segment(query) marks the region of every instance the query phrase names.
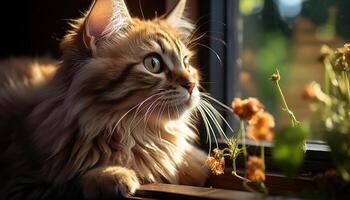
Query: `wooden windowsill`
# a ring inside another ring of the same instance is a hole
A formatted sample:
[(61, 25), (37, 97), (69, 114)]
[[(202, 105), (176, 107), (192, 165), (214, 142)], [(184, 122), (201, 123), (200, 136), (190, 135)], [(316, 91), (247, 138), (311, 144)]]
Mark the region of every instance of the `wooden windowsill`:
[[(229, 190), (219, 189), (200, 187), (196, 187), (179, 185), (163, 184), (150, 184), (148, 185), (144, 185), (138, 190), (134, 196), (126, 198), (127, 199), (161, 200), (165, 199), (169, 199), (174, 200), (172, 199), (191, 200), (197, 200), (201, 199), (208, 200), (253, 200), (265, 199), (266, 196), (256, 193), (252, 193), (240, 191)], [(288, 197), (278, 198), (281, 199), (289, 199)]]

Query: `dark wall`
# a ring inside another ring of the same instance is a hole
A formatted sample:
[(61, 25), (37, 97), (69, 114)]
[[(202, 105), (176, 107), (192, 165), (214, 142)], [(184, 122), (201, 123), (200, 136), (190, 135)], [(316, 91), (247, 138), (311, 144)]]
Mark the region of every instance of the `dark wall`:
[[(0, 58), (4, 58), (14, 56), (38, 56), (49, 55), (57, 57), (60, 55), (59, 48), (59, 42), (69, 27), (68, 23), (70, 19), (74, 19), (82, 16), (82, 13), (88, 9), (92, 1), (93, 0), (23, 0), (21, 1), (2, 1), (0, 5), (0, 31), (1, 33)], [(153, 17), (156, 11), (160, 16), (166, 11), (166, 0), (141, 0), (141, 5), (144, 15), (148, 18)], [(142, 17), (138, 0), (127, 0), (127, 3), (133, 16), (137, 16)]]

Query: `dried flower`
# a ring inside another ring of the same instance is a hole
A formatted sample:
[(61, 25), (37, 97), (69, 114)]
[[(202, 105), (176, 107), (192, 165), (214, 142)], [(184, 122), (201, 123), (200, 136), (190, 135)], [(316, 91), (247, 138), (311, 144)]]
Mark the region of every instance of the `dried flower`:
[(249, 138), (260, 141), (272, 141), (273, 139), (273, 134), (270, 130), (271, 127), (272, 129), (275, 125), (274, 117), (270, 114), (266, 112), (258, 112), (252, 119), (248, 121), (249, 125), (247, 129), (247, 134)]
[(247, 162), (247, 166), (248, 170), (251, 170), (262, 169), (263, 165), (263, 162), (261, 158), (256, 156), (250, 156)]
[(319, 58), (319, 61), (323, 62), (326, 58), (329, 58), (333, 56), (334, 54), (333, 48), (332, 50), (329, 46), (325, 45), (323, 45), (321, 48), (320, 52), (321, 54)]
[(260, 158), (256, 156), (250, 156), (247, 162), (247, 178), (252, 181), (263, 181), (265, 180), (265, 176), (263, 168), (263, 160)]
[(250, 120), (255, 114), (263, 110), (263, 107), (261, 103), (255, 98), (250, 98), (243, 100), (242, 100), (239, 98), (235, 98), (232, 103), (232, 106), (233, 112), (237, 115), (242, 119), (246, 120)]
[(280, 75), (275, 73), (275, 74), (272, 75), (271, 78), (272, 81), (279, 81), (280, 79)]
[(251, 125), (253, 125), (258, 129), (267, 129), (275, 127), (275, 122), (273, 117), (270, 113), (266, 112), (259, 112), (247, 122)]
[(258, 169), (259, 170), (251, 171), (247, 174), (247, 178), (252, 181), (265, 181), (266, 177), (265, 179), (265, 174), (262, 170)]
[(259, 129), (254, 126), (249, 126), (247, 129), (247, 136), (252, 139), (260, 141), (272, 141), (274, 137), (274, 135), (272, 131), (269, 130), (271, 129)]
[(335, 55), (333, 61), (333, 65), (335, 69), (336, 70), (349, 71), (350, 65), (350, 44), (343, 44), (345, 45), (341, 48), (338, 48), (335, 53)]
[(220, 150), (217, 148), (213, 150), (214, 154), (213, 156), (209, 156), (206, 161), (207, 165), (211, 168), (212, 173), (216, 175), (220, 175), (224, 173), (225, 164), (225, 160), (224, 159), (220, 154)]
[(221, 157), (220, 154), (220, 149), (216, 148), (213, 150), (214, 156), (215, 157)]

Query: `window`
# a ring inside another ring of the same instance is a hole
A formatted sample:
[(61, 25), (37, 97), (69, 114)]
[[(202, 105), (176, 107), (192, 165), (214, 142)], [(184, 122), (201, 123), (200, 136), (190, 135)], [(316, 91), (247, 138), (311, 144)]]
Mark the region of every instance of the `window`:
[[(314, 80), (323, 83), (324, 75), (322, 64), (318, 62), (321, 45), (326, 44), (334, 48), (339, 47), (350, 40), (350, 14), (346, 11), (350, 6), (350, 2), (346, 0), (333, 1), (329, 0), (314, 1), (310, 0), (256, 0), (218, 1), (205, 1), (209, 6), (201, 9), (201, 16), (206, 12), (210, 13), (209, 35), (213, 38), (207, 43), (218, 55), (208, 50), (204, 52), (208, 55), (208, 60), (202, 60), (202, 65), (207, 64), (210, 76), (207, 81), (209, 90), (215, 97), (229, 106), (234, 96), (246, 97), (253, 96), (262, 101), (268, 111), (274, 115), (277, 123), (276, 132), (288, 123), (287, 115), (282, 111), (280, 98), (269, 78), (276, 69), (280, 70), (282, 77), (281, 86), (291, 107), (300, 121), (311, 121), (312, 129), (308, 144), (308, 149), (300, 179), (293, 185), (285, 185), (286, 181), (273, 178), (272, 185), (278, 182), (285, 192), (291, 191), (298, 192), (301, 188), (296, 185), (314, 185), (311, 179), (317, 173), (332, 167), (329, 150), (320, 139), (316, 116), (310, 111), (309, 103), (301, 98), (304, 87), (308, 82)], [(279, 173), (271, 158), (270, 150), (267, 146), (267, 170)], [(212, 181), (225, 188), (239, 187), (229, 185), (228, 179), (221, 179)], [(229, 115), (225, 115), (234, 126), (234, 119)], [(219, 40), (224, 40), (226, 44), (220, 44)], [(311, 182), (304, 182), (300, 180), (307, 180)], [(221, 56), (221, 62), (217, 59)]]
[[(305, 85), (313, 80), (322, 83), (324, 78), (323, 66), (318, 60), (320, 49), (323, 43), (335, 48), (341, 46), (350, 39), (350, 15), (347, 10), (350, 6), (350, 2), (346, 0), (335, 1), (327, 0), (314, 1), (310, 0), (241, 0), (237, 1), (211, 1), (210, 35), (212, 39), (209, 45), (223, 58), (221, 64), (214, 53), (210, 54), (210, 91), (217, 98), (229, 105), (234, 96), (247, 97), (251, 96), (258, 97), (266, 107), (266, 109), (274, 115), (276, 119), (277, 130), (289, 123), (286, 113), (281, 110), (281, 100), (272, 83), (269, 79), (270, 75), (278, 68), (282, 77), (281, 86), (285, 92), (288, 103), (300, 121), (310, 121), (313, 130), (310, 139), (314, 141), (322, 139), (318, 133), (317, 117), (310, 110), (308, 102), (302, 99), (302, 95)], [(218, 43), (217, 38), (226, 41), (226, 46)]]

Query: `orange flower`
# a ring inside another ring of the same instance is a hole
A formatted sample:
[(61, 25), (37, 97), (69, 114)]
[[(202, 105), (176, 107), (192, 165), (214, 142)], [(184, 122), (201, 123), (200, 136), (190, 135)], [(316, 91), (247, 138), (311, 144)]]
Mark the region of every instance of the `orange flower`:
[(274, 137), (274, 134), (268, 129), (259, 129), (254, 126), (249, 126), (247, 129), (247, 136), (251, 139), (257, 140), (260, 141), (272, 141)]
[(265, 181), (266, 178), (264, 172), (262, 170), (258, 169), (259, 170), (249, 171), (248, 170), (247, 178), (252, 181)]
[(263, 162), (261, 158), (256, 156), (251, 156), (248, 158), (247, 165), (247, 169), (251, 171), (253, 171), (257, 169), (262, 169), (263, 165)]
[(213, 151), (214, 155), (213, 156), (209, 156), (206, 161), (207, 165), (211, 168), (213, 174), (218, 175), (223, 174), (224, 172), (225, 165), (225, 161), (223, 157), (220, 154), (220, 149), (216, 148)]
[(263, 110), (263, 107), (261, 103), (255, 98), (250, 98), (243, 100), (242, 100), (239, 98), (235, 98), (232, 103), (232, 106), (233, 112), (237, 115), (242, 119), (246, 120), (250, 120), (255, 114)]
[(207, 165), (211, 168), (213, 174), (218, 175), (220, 175), (224, 173), (225, 161), (223, 157), (219, 158), (221, 157), (215, 157), (209, 156), (206, 161)]
[(252, 181), (263, 181), (265, 180), (265, 176), (263, 168), (263, 163), (262, 159), (256, 156), (250, 156), (247, 162), (247, 178)]
[(250, 125), (254, 125), (257, 129), (267, 129), (275, 127), (275, 122), (273, 116), (267, 112), (259, 112), (248, 122)]
[(260, 141), (272, 141), (273, 139), (273, 134), (270, 130), (271, 127), (272, 129), (275, 125), (274, 117), (270, 114), (266, 112), (258, 112), (249, 122), (248, 120), (249, 125), (247, 129), (247, 136), (252, 139)]
[(314, 99), (316, 96), (316, 90), (315, 92), (314, 84), (312, 83), (307, 84), (304, 88), (304, 91), (302, 95), (302, 98), (305, 99)]

